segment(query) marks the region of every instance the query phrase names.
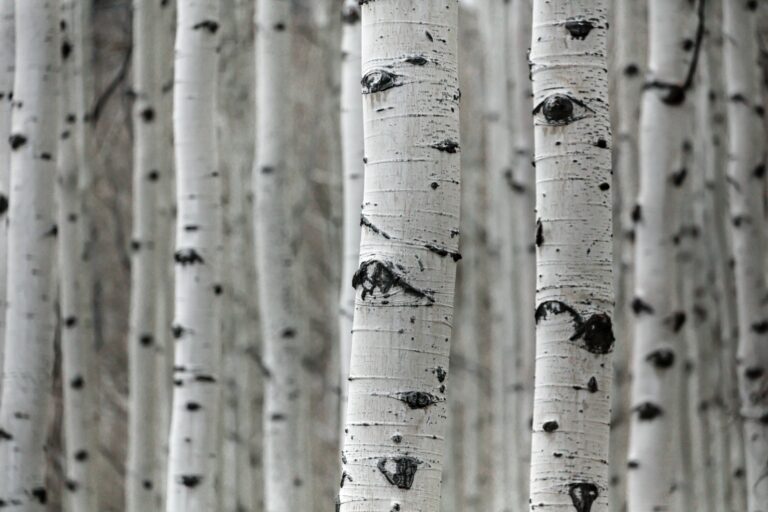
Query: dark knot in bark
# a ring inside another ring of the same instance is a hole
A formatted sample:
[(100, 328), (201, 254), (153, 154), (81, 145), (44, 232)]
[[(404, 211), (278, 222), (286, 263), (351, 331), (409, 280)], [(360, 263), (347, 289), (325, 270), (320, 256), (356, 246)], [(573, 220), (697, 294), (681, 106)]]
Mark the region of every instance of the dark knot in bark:
[[(394, 485), (400, 489), (408, 490), (412, 487), (418, 467), (422, 462), (413, 457), (407, 456), (385, 458), (379, 459), (377, 466), (379, 470), (385, 477), (390, 484)], [(394, 471), (390, 471), (387, 466), (389, 462), (394, 463)]]

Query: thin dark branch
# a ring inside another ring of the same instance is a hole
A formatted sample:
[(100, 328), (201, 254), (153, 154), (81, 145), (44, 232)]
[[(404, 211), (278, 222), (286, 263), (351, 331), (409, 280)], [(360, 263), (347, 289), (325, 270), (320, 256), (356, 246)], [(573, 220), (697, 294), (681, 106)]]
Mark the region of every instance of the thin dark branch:
[(131, 60), (132, 52), (132, 48), (128, 48), (125, 53), (123, 62), (117, 74), (107, 86), (100, 96), (96, 100), (92, 109), (87, 115), (88, 119), (94, 124), (97, 122), (107, 103), (111, 97), (123, 81), (127, 78)]

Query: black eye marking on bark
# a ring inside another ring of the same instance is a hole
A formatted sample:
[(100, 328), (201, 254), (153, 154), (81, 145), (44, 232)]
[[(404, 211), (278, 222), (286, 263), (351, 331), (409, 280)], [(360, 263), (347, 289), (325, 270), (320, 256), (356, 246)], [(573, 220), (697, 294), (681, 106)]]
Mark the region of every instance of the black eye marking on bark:
[(147, 108), (146, 108), (141, 111), (140, 116), (144, 122), (149, 123), (151, 123), (155, 118), (155, 114), (154, 109), (153, 109), (149, 107)]
[(764, 375), (764, 369), (760, 367), (750, 367), (745, 370), (745, 377), (749, 380), (756, 380), (760, 378)]
[(436, 369), (436, 375), (439, 382), (442, 383), (446, 380), (447, 373), (442, 367), (438, 366)]
[(426, 65), (429, 61), (425, 56), (421, 55), (413, 55), (405, 58), (404, 62), (414, 65), (418, 66), (422, 66)]
[(606, 183), (608, 182), (604, 182), (599, 185), (599, 189), (602, 191), (606, 191), (610, 189), (610, 184)]
[(630, 469), (635, 469), (639, 468), (640, 465), (638, 461), (634, 460), (630, 460), (629, 462), (628, 460), (627, 467)]
[(420, 289), (408, 283), (400, 272), (395, 267), (391, 262), (384, 262), (376, 260), (369, 260), (361, 263), (359, 268), (353, 277), (352, 284), (353, 288), (363, 287), (361, 297), (364, 301), (367, 295), (374, 296), (374, 292), (377, 287), (382, 294), (387, 294), (394, 288), (400, 288), (405, 294), (426, 299), (431, 303), (435, 302), (433, 291), (425, 289)]
[(402, 435), (398, 433), (392, 435), (391, 440), (396, 444), (400, 444), (402, 441)]
[(360, 225), (366, 227), (376, 234), (378, 234), (386, 239), (391, 239), (390, 235), (385, 232), (376, 226), (362, 213), (361, 216)]
[(179, 339), (180, 338), (184, 335), (185, 331), (185, 330), (181, 325), (175, 324), (174, 324), (171, 329), (172, 329), (172, 334), (175, 339)]
[(78, 489), (79, 485), (76, 481), (68, 479), (67, 479), (65, 483), (66, 489), (71, 492), (76, 492)]
[(0, 215), (3, 215), (7, 212), (9, 204), (8, 198), (4, 194), (0, 194)]
[(353, 483), (353, 478), (345, 471), (343, 471), (342, 474), (339, 488), (343, 488), (344, 486), (345, 481), (348, 480)]
[(205, 383), (215, 383), (217, 382), (216, 378), (210, 375), (196, 375), (194, 379), (196, 382)]
[(628, 64), (624, 69), (624, 75), (628, 77), (632, 77), (638, 75), (640, 71), (638, 66), (635, 64)]
[(375, 69), (365, 74), (361, 80), (362, 90), (362, 94), (372, 94), (380, 92), (403, 85), (399, 76), (386, 70), (380, 69)]
[(201, 483), (203, 477), (200, 475), (181, 475), (178, 482), (187, 487), (191, 488), (195, 487)]
[(159, 172), (156, 170), (151, 170), (147, 175), (148, 180), (153, 182), (158, 181), (159, 177)]
[(764, 177), (765, 175), (766, 167), (764, 163), (761, 163), (754, 169), (752, 175), (756, 178), (760, 179)]
[(397, 399), (405, 403), (411, 409), (424, 409), (441, 401), (439, 398), (429, 393), (418, 391), (399, 392), (396, 396)]
[(596, 147), (603, 149), (607, 148), (608, 146), (607, 141), (604, 139), (600, 138), (596, 143)]
[(285, 30), (286, 29), (286, 25), (284, 23), (280, 22), (273, 24), (273, 29), (276, 31), (281, 32)]
[(439, 151), (448, 153), (453, 154), (459, 152), (459, 143), (450, 139), (446, 139), (442, 141), (429, 146)]
[(631, 220), (635, 223), (639, 223), (642, 219), (642, 207), (638, 204), (636, 204), (633, 209), (631, 213)]
[(262, 166), (260, 170), (261, 174), (271, 174), (275, 171), (274, 167), (270, 166)]
[(139, 341), (142, 347), (148, 347), (152, 345), (153, 343), (153, 336), (150, 334), (144, 334), (140, 336)]
[(44, 235), (47, 237), (56, 237), (58, 234), (58, 227), (55, 223)]
[(453, 260), (453, 261), (457, 262), (461, 260), (463, 256), (459, 252), (449, 251), (447, 249), (439, 247), (435, 245), (431, 244), (425, 244), (425, 248), (434, 253), (442, 257), (450, 256)]
[[(379, 459), (377, 466), (379, 470), (385, 477), (390, 484), (402, 489), (408, 490), (412, 487), (418, 467), (422, 462), (413, 457), (407, 456), (402, 456), (398, 457), (384, 458)], [(387, 465), (390, 461), (395, 464), (395, 471), (393, 472), (387, 469)]]
[(286, 339), (290, 339), (295, 338), (296, 334), (296, 330), (292, 328), (288, 327), (290, 328), (286, 328), (281, 331), (281, 337)]
[(52, 160), (52, 156), (50, 153), (44, 152), (40, 154), (40, 158), (43, 160), (48, 161)]
[(181, 264), (182, 266), (198, 264), (205, 264), (204, 260), (195, 249), (190, 248), (188, 249), (181, 249), (175, 253), (174, 258), (176, 263)]
[(434, 42), (434, 38), (433, 37), (429, 31), (425, 31), (425, 35), (430, 42)]
[(65, 60), (71, 55), (73, 48), (73, 44), (69, 41), (66, 40), (62, 42), (61, 47), (61, 56), (63, 60)]
[(213, 287), (213, 291), (215, 295), (221, 295), (223, 292), (223, 286), (220, 284), (215, 284)]
[(11, 134), (8, 139), (12, 150), (15, 150), (23, 146), (28, 141), (27, 137), (21, 134)]
[(582, 321), (581, 317), (571, 306), (559, 301), (545, 301), (537, 307), (535, 314), (535, 320), (537, 324), (542, 319), (546, 319), (551, 314), (557, 315), (566, 312), (571, 315), (575, 324), (579, 325)]
[(758, 334), (764, 334), (768, 333), (768, 320), (762, 320), (764, 321), (754, 323), (751, 325), (751, 329)]
[(544, 241), (543, 230), (543, 225), (541, 221), (541, 219), (537, 219), (536, 226), (535, 241), (535, 245), (540, 248), (542, 244), (543, 246)]
[(351, 5), (342, 9), (342, 23), (354, 25), (360, 21), (360, 11), (358, 6)]
[(192, 412), (200, 410), (202, 407), (199, 403), (193, 402), (188, 402), (186, 405), (186, 410)]
[(548, 126), (564, 126), (589, 116), (588, 112), (593, 112), (586, 104), (566, 94), (556, 93), (543, 99), (533, 110), (533, 115), (537, 117), (540, 112), (542, 117), (537, 124)]
[(71, 379), (70, 384), (71, 388), (74, 389), (82, 389), (84, 385), (84, 380), (82, 376), (78, 375)]
[(609, 315), (602, 313), (597, 313), (592, 315), (584, 322), (580, 322), (570, 340), (575, 341), (582, 338), (584, 342), (584, 348), (589, 352), (595, 354), (607, 354), (612, 351), (615, 339), (612, 329), (612, 322)]
[(632, 302), (631, 305), (633, 312), (637, 315), (644, 314), (642, 313), (652, 314), (655, 312), (652, 306), (645, 302), (639, 297), (635, 297)]
[(598, 384), (596, 379), (593, 375), (588, 382), (587, 387), (587, 388), (590, 393), (594, 393), (598, 391)]
[(660, 349), (653, 352), (646, 357), (646, 360), (653, 364), (653, 366), (659, 369), (665, 369), (669, 368), (673, 366), (675, 361), (675, 354), (673, 351), (665, 349)]
[(758, 4), (757, 0), (748, 0), (746, 4), (746, 8), (751, 11), (755, 11), (757, 8)]
[(142, 483), (143, 488), (147, 490), (149, 490), (153, 489), (153, 483), (149, 480), (143, 480)]
[(573, 39), (583, 40), (587, 38), (587, 37), (594, 27), (591, 21), (584, 19), (570, 18), (565, 23), (565, 28), (569, 33)]
[(676, 187), (680, 187), (684, 182), (687, 176), (687, 172), (688, 172), (686, 168), (681, 168), (681, 169), (671, 174), (670, 179), (671, 183)]
[(270, 416), (271, 421), (284, 421), (287, 419), (285, 415), (280, 413), (275, 413)]
[(572, 500), (572, 502), (577, 512), (591, 512), (592, 505), (599, 495), (598, 487), (594, 484), (590, 483), (575, 483), (573, 484), (569, 484), (569, 494)]
[(649, 421), (654, 419), (662, 415), (663, 413), (662, 409), (657, 405), (653, 403), (649, 402), (645, 402), (632, 409), (639, 414), (638, 415), (639, 420), (644, 421)]
[(77, 317), (73, 316), (69, 316), (64, 319), (64, 323), (65, 327), (69, 328), (73, 327), (77, 325)]
[(219, 27), (218, 21), (211, 20), (205, 20), (192, 26), (193, 30), (203, 29), (208, 31), (209, 33), (214, 34), (216, 33)]
[(558, 430), (559, 426), (558, 422), (554, 421), (548, 421), (544, 423), (543, 422), (542, 428), (545, 432), (550, 433), (554, 432), (554, 431)]
[(76, 461), (81, 462), (86, 461), (89, 457), (88, 451), (84, 450), (80, 450), (76, 452), (74, 456)]
[(686, 321), (687, 317), (686, 313), (681, 311), (673, 312), (669, 317), (665, 319), (665, 324), (669, 326), (675, 333), (679, 332), (684, 325)]
[(8, 441), (13, 439), (13, 436), (2, 428), (0, 428), (0, 441)]

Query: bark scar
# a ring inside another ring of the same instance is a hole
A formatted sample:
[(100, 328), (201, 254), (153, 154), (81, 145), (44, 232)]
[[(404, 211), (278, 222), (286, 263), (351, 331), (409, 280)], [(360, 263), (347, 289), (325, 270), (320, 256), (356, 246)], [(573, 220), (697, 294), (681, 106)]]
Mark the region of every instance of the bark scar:
[(546, 319), (550, 314), (557, 315), (563, 313), (567, 313), (571, 316), (574, 327), (574, 334), (570, 337), (570, 341), (576, 341), (581, 340), (580, 346), (592, 354), (603, 355), (612, 352), (615, 339), (612, 329), (612, 321), (609, 315), (602, 313), (595, 313), (585, 320), (572, 306), (560, 301), (552, 300), (541, 303), (537, 308), (535, 314), (535, 320), (537, 324), (542, 319)]
[(430, 290), (417, 288), (406, 281), (402, 273), (404, 270), (403, 266), (396, 269), (392, 262), (375, 260), (369, 260), (361, 263), (359, 268), (353, 276), (352, 285), (355, 289), (361, 286), (362, 290), (361, 297), (364, 301), (367, 295), (374, 295), (374, 291), (378, 288), (381, 293), (386, 295), (394, 288), (399, 288), (406, 294), (419, 298), (423, 298), (427, 300), (431, 303), (435, 303), (434, 292)]
[[(422, 462), (413, 457), (407, 456), (384, 458), (379, 459), (377, 465), (378, 469), (385, 477), (389, 483), (396, 486), (400, 489), (408, 490), (412, 487), (418, 467)], [(393, 472), (387, 469), (387, 463), (391, 461), (395, 464), (395, 471)]]

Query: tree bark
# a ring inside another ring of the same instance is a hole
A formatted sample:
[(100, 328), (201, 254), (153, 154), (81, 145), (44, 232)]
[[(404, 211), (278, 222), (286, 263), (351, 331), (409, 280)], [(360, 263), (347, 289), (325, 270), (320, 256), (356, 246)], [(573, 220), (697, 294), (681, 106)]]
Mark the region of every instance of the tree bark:
[(7, 217), (9, 202), (11, 147), (6, 143), (11, 133), (11, 123), (15, 56), (14, 1), (5, 1), (0, 6), (0, 369), (3, 364), (5, 325), (6, 296), (8, 241), (8, 226)]
[(11, 135), (11, 174), (8, 237), (8, 306), (6, 311), (5, 354), (0, 412), (0, 464), (4, 473), (0, 487), (0, 500), (17, 506), (17, 510), (28, 512), (45, 511), (48, 493), (45, 484), (45, 433), (50, 396), (54, 332), (52, 271), (54, 263), (56, 233), (55, 188), (58, 112), (58, 83), (61, 49), (59, 45), (59, 2), (47, 0), (24, 0), (16, 2), (16, 66)]
[(438, 511), (447, 407), (445, 399), (456, 265), (458, 258), (460, 189), (457, 45), (459, 3), (454, 0), (419, 2), (393, 0), (366, 2), (362, 5), (363, 104), (366, 166), (360, 265), (352, 283), (357, 291), (354, 323), (340, 501), (340, 512), (376, 511), (380, 509)]
[(217, 0), (184, 0), (178, 6), (174, 90), (174, 127), (178, 217), (176, 233), (176, 283), (173, 332), (176, 342), (173, 407), (171, 419), (167, 512), (201, 512), (214, 509), (220, 389), (220, 304), (224, 291), (220, 281), (221, 205), (221, 186), (218, 165), (215, 123), (218, 59), (219, 6)]
[(606, 1), (534, 0), (531, 58), (534, 99), (537, 225), (536, 358), (530, 496), (533, 510), (604, 512), (608, 510), (608, 461), (610, 410), (613, 294), (611, 156), (606, 50), (608, 26)]

